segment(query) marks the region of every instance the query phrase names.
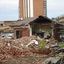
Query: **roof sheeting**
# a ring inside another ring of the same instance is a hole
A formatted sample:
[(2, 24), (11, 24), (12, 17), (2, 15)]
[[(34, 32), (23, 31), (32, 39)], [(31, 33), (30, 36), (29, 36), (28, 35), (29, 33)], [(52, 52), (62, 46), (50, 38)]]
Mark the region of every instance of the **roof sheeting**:
[(11, 26), (19, 26), (28, 24), (36, 19), (38, 17), (31, 17), (27, 18), (23, 20), (18, 21), (12, 24)]

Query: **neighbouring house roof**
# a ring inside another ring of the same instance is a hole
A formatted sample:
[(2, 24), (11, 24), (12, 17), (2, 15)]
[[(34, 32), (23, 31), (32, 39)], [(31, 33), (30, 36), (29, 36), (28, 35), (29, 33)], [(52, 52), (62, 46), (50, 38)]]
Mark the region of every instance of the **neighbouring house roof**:
[(57, 22), (52, 20), (47, 17), (41, 16), (37, 17), (30, 17), (23, 20), (18, 21), (9, 26), (13, 27), (26, 25), (30, 23), (30, 24), (33, 23), (50, 23), (59, 24)]

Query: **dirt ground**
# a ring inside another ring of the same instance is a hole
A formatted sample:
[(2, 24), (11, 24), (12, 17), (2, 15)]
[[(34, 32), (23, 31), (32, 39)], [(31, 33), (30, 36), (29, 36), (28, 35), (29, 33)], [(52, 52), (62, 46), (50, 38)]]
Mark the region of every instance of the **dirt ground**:
[(1, 62), (0, 63), (1, 64), (43, 64), (43, 61), (48, 57), (46, 56), (41, 55), (37, 54), (39, 55), (35, 54), (35, 56), (33, 53), (33, 56), (29, 56), (21, 57), (12, 57), (5, 61)]

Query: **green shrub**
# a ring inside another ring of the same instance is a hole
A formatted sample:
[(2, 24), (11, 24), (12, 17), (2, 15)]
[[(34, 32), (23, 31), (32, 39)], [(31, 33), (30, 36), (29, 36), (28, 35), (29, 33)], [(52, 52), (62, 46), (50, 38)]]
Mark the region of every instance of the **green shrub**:
[(41, 46), (45, 46), (45, 43), (42, 41), (40, 41), (39, 44)]
[(60, 42), (62, 43), (59, 43), (59, 46), (62, 48), (64, 48), (64, 42)]

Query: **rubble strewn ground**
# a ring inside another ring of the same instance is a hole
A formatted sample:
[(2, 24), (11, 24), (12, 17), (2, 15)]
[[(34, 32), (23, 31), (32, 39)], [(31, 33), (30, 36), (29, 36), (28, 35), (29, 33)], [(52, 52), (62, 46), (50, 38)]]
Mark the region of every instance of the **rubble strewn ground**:
[[(57, 61), (64, 56), (64, 52), (60, 53), (62, 52), (58, 53), (53, 53), (55, 52), (57, 48), (54, 49), (52, 46), (50, 49), (50, 45), (51, 47), (54, 43), (50, 40), (51, 41), (47, 42), (43, 39), (40, 39), (35, 36), (31, 36), (29, 37), (24, 37), (17, 39), (13, 40), (15, 39), (12, 40), (12, 39), (0, 37), (0, 64), (46, 64), (48, 63), (45, 63), (50, 61), (53, 62), (50, 60), (48, 61), (47, 58), (48, 60), (51, 56), (51, 58), (56, 57), (54, 58), (58, 57), (58, 60)], [(35, 40), (33, 41), (37, 40), (38, 43), (36, 44), (31, 42), (34, 42), (31, 40)], [(44, 44), (44, 47), (43, 44), (41, 42), (45, 43)], [(30, 44), (30, 45), (27, 44), (31, 43)], [(39, 43), (40, 41), (40, 45)]]

